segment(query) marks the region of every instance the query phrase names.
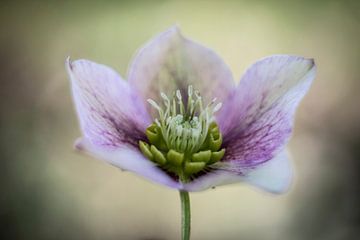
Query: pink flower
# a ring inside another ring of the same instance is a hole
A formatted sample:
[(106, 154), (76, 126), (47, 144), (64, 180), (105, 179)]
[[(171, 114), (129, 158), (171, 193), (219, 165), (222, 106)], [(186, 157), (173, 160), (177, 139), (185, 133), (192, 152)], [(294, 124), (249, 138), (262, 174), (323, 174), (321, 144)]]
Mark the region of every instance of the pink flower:
[(122, 169), (136, 173), (148, 179), (175, 189), (187, 191), (200, 191), (215, 186), (238, 182), (247, 182), (270, 192), (279, 193), (287, 190), (292, 178), (292, 172), (285, 148), (292, 131), (295, 111), (300, 101), (308, 90), (315, 75), (316, 68), (313, 60), (295, 56), (277, 55), (261, 59), (249, 68), (242, 77), (239, 84), (235, 86), (231, 72), (221, 59), (212, 51), (183, 37), (177, 27), (173, 27), (153, 39), (139, 51), (129, 69), (128, 81), (124, 81), (116, 72), (109, 67), (86, 60), (66, 61), (67, 70), (71, 80), (73, 96), (81, 127), (83, 136), (76, 144), (77, 148)]

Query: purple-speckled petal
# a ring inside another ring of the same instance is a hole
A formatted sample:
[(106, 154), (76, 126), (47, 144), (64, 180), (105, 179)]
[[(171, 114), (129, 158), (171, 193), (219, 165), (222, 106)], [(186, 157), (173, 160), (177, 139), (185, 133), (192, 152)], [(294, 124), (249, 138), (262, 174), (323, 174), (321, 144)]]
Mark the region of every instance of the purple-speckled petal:
[(138, 141), (145, 138), (144, 134), (146, 127), (150, 125), (151, 120), (140, 97), (137, 96), (126, 81), (122, 80), (120, 76), (113, 70), (106, 66), (85, 60), (79, 60), (71, 62), (67, 59), (66, 66), (71, 80), (73, 96), (81, 127), (84, 137), (92, 143), (96, 145), (116, 148), (126, 144), (134, 147), (138, 147)]
[(275, 157), (269, 161), (263, 163), (247, 173), (244, 179), (246, 182), (269, 192), (276, 193), (282, 193), (287, 192), (292, 182), (293, 176), (293, 169), (291, 164), (291, 160), (289, 159), (289, 155), (286, 149), (283, 150)]
[(218, 114), (218, 122), (222, 131), (224, 139), (224, 145), (226, 148), (226, 155), (222, 161), (227, 162), (235, 162), (244, 169), (253, 167), (271, 159), (281, 150), (289, 138), (292, 130), (294, 114), (297, 107), (300, 101), (308, 90), (315, 75), (316, 69), (313, 60), (300, 57), (281, 55), (276, 55), (260, 60), (248, 69), (241, 80), (233, 98), (224, 104), (222, 111)]
[(96, 146), (84, 139), (80, 139), (76, 144), (76, 148), (81, 151), (85, 152), (105, 161), (115, 166), (124, 170), (128, 170), (154, 182), (173, 188), (177, 189), (181, 188), (181, 184), (176, 181), (170, 177), (163, 171), (157, 167), (152, 162), (147, 159), (136, 149), (125, 145), (121, 147), (114, 149), (107, 149), (103, 147)]
[[(292, 170), (290, 162), (287, 156), (286, 150), (283, 150), (275, 157), (269, 161), (261, 164), (253, 169), (249, 169), (242, 173), (238, 173), (237, 171), (221, 170), (216, 170), (197, 179), (192, 182), (185, 185), (184, 188), (189, 191), (201, 191), (213, 187), (240, 182), (246, 182), (259, 188), (272, 193), (283, 193), (287, 191), (292, 180)], [(235, 169), (238, 166), (234, 166)]]
[(72, 86), (73, 96), (80, 122), (81, 127), (83, 134), (83, 138), (76, 143), (76, 148), (108, 162), (113, 165), (122, 169), (131, 171), (155, 182), (174, 188), (180, 188), (180, 184), (174, 180), (142, 155), (138, 148), (138, 141), (146, 138), (144, 134), (146, 128), (151, 122), (150, 116), (145, 109), (144, 103), (134, 92), (127, 82), (123, 80), (117, 73), (108, 67), (85, 60), (79, 60), (72, 62), (67, 59), (66, 66), (71, 80)]
[(156, 37), (147, 44), (139, 51), (130, 67), (128, 79), (130, 84), (138, 90), (145, 100), (150, 98), (156, 101), (161, 101), (159, 92), (163, 92), (169, 96), (173, 91), (177, 89), (181, 90), (184, 97), (187, 96), (187, 91), (188, 85), (193, 85), (194, 89), (199, 91), (206, 103), (216, 97), (221, 102), (225, 100), (229, 94), (235, 90), (234, 84), (231, 72), (224, 62), (211, 50), (189, 40), (183, 37), (177, 27), (173, 27)]

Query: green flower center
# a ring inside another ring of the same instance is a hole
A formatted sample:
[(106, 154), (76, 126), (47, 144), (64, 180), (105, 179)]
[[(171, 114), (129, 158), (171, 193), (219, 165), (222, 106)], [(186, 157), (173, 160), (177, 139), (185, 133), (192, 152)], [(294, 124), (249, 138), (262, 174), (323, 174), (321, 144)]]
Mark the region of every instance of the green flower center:
[(202, 99), (198, 91), (194, 91), (192, 86), (189, 85), (187, 103), (185, 107), (180, 91), (175, 91), (171, 100), (163, 92), (161, 95), (163, 102), (163, 108), (158, 105), (154, 100), (148, 98), (148, 101), (158, 112), (159, 117), (146, 129), (146, 135), (149, 142), (139, 141), (139, 146), (141, 151), (147, 158), (155, 163), (160, 167), (177, 175), (184, 182), (188, 180), (195, 174), (206, 169), (206, 167), (219, 161), (224, 155), (226, 149), (221, 148), (222, 140), (222, 136), (217, 124), (214, 119), (214, 113), (218, 111), (221, 107), (221, 103), (215, 104), (216, 99), (212, 100), (205, 108), (203, 105)]

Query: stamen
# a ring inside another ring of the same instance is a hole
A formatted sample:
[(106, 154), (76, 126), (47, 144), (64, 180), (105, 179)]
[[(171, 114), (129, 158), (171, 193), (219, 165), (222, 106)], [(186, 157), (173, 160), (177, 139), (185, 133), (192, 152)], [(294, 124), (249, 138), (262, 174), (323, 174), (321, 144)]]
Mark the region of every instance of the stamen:
[[(222, 139), (219, 129), (214, 121), (214, 114), (222, 108), (222, 103), (216, 103), (216, 97), (204, 108), (202, 98), (199, 92), (190, 85), (187, 92), (187, 103), (185, 107), (180, 90), (173, 92), (171, 100), (164, 92), (159, 93), (163, 101), (162, 107), (152, 99), (147, 100), (152, 107), (157, 110), (159, 117), (155, 119), (152, 125), (152, 129), (158, 128), (153, 134), (160, 134), (155, 138), (160, 140), (151, 142), (156, 148), (142, 144), (142, 151), (148, 153), (152, 148), (153, 159), (156, 163), (162, 165), (167, 169), (173, 171), (179, 175), (185, 174), (189, 177), (199, 171), (204, 170), (207, 165), (212, 164), (220, 160), (224, 153), (224, 149), (220, 150)], [(167, 155), (169, 158), (169, 163), (165, 161)], [(173, 163), (178, 163), (177, 167), (172, 166)], [(154, 151), (159, 148), (162, 152)]]
[(153, 100), (151, 99), (147, 99), (148, 103), (150, 103), (152, 106), (153, 107), (159, 111), (161, 110), (160, 106)]
[(180, 114), (183, 115), (184, 115), (185, 109), (184, 110), (184, 105), (182, 99), (181, 93), (180, 90), (177, 90), (176, 93), (177, 99), (178, 97), (178, 102), (180, 110)]
[(222, 103), (219, 103), (214, 107), (213, 112), (214, 113), (221, 109), (222, 105)]
[(164, 99), (164, 103), (166, 107), (165, 115), (168, 115), (171, 109), (170, 106), (170, 101), (168, 97), (162, 92), (160, 94), (163, 99)]
[(172, 116), (175, 117), (176, 115), (176, 104), (175, 97), (173, 94), (172, 104), (172, 108), (173, 112), (172, 110)]

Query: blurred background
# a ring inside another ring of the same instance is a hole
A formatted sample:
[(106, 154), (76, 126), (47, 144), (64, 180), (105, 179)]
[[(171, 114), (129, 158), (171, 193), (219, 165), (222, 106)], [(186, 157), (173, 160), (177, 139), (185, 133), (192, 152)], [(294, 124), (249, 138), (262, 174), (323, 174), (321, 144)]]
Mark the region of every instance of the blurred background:
[(151, 240), (180, 239), (180, 209), (178, 192), (149, 182), (130, 173), (124, 173), (111, 166), (87, 156), (80, 155), (73, 151), (73, 143), (80, 133), (70, 94), (69, 83), (64, 67), (65, 58), (70, 54), (73, 59), (86, 58), (114, 67), (124, 78), (129, 63), (136, 50), (150, 38), (174, 24), (179, 24), (185, 35), (215, 50), (233, 70), (234, 78), (239, 79), (244, 70), (258, 59), (268, 55), (280, 53), (298, 55), (315, 58), (318, 68), (318, 74), (313, 86), (299, 108), (294, 134), (289, 146), (293, 156), (296, 178), (289, 194), (274, 196), (242, 184), (221, 187), (192, 195), (192, 239), (268, 240), (337, 239), (358, 239), (360, 232), (360, 93), (360, 6), (359, 1), (297, 1), (293, 3), (284, 0), (240, 1), (81, 1), (1, 1), (0, 10), (0, 168), (0, 239), (128, 239)]

